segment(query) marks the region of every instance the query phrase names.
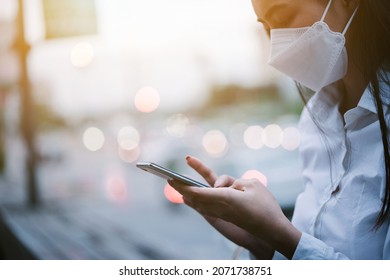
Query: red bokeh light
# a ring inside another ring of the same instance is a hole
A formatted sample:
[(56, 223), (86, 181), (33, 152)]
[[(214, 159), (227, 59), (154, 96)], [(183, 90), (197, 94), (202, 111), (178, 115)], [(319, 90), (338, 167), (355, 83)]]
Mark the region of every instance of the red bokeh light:
[(167, 184), (164, 189), (164, 194), (167, 199), (171, 202), (175, 204), (183, 204), (184, 202), (182, 195), (178, 192), (171, 186), (168, 184)]

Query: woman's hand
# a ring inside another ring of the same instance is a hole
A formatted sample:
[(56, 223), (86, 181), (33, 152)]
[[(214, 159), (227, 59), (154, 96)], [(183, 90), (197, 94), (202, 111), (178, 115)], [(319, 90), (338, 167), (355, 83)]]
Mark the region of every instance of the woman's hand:
[(254, 244), (261, 247), (267, 251), (266, 255), (272, 256), (273, 250), (277, 250), (290, 259), (293, 255), (297, 244), (298, 244), (301, 234), (288, 220), (284, 215), (279, 205), (276, 200), (266, 187), (261, 184), (258, 180), (234, 180), (234, 178), (225, 175), (218, 178), (214, 172), (197, 159), (192, 157), (187, 157), (187, 163), (201, 175), (213, 188), (201, 188), (188, 186), (184, 186), (176, 182), (170, 182), (183, 196), (185, 202), (204, 216), (218, 230), (227, 237), (238, 244), (247, 248), (257, 255), (257, 252), (252, 250)]
[(272, 258), (274, 254), (274, 250), (267, 244), (260, 239), (253, 235), (247, 231), (231, 223), (216, 217), (204, 216), (205, 219), (217, 230), (223, 235), (230, 240), (236, 244), (247, 249), (258, 259), (267, 260)]
[[(218, 231), (227, 238), (236, 244), (247, 249), (258, 259), (271, 259), (274, 253), (274, 250), (261, 240), (238, 226), (217, 217), (203, 215), (206, 220)], [(216, 188), (229, 187), (234, 183), (235, 179), (232, 177), (227, 175), (223, 175), (219, 177), (210, 169), (198, 160), (187, 156), (187, 163), (200, 174), (202, 175), (209, 185)], [(184, 188), (188, 188), (188, 186), (181, 185), (180, 183), (173, 181), (169, 181), (170, 184), (180, 191)], [(192, 206), (190, 201), (186, 201), (184, 196), (183, 197), (187, 205)]]

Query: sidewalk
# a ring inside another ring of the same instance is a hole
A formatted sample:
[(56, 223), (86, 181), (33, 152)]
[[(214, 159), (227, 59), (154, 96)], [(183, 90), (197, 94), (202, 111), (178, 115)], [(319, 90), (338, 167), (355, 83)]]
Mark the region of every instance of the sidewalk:
[[(47, 155), (62, 155), (41, 163), (37, 172), (39, 187), (39, 193), (42, 203), (40, 207), (33, 209), (27, 207), (24, 184), (22, 144), (13, 139), (7, 149), (12, 156), (8, 161), (8, 182), (0, 176), (0, 213), (7, 228), (30, 254), (39, 259), (184, 259), (231, 259), (237, 247), (225, 238), (213, 228), (197, 213), (185, 205), (177, 205), (169, 202), (164, 191), (166, 181), (141, 171), (132, 164), (127, 164), (119, 160), (116, 154), (109, 148), (98, 153), (91, 153), (79, 144), (76, 138), (65, 133), (46, 136), (42, 145), (45, 149)], [(231, 153), (226, 160), (217, 165), (220, 170), (215, 171), (241, 176), (247, 170), (255, 168), (267, 175), (270, 189), (286, 212), (290, 216), (295, 202), (295, 198), (300, 191), (302, 185), (296, 162), (297, 154), (280, 150), (263, 150), (252, 156), (247, 155), (252, 151)], [(152, 154), (162, 162), (169, 161), (154, 150)], [(240, 258), (248, 258), (248, 253), (244, 252)], [(167, 149), (163, 145), (159, 149)]]
[[(159, 245), (150, 243), (147, 239), (140, 240), (131, 230), (114, 220), (104, 216), (91, 205), (85, 206), (86, 202), (65, 202), (46, 206), (41, 208), (33, 209), (23, 206), (8, 206), (2, 207), (3, 218), (5, 223), (18, 239), (30, 250), (33, 255), (40, 259), (176, 259), (180, 257), (173, 252), (169, 253), (160, 252)], [(116, 215), (115, 211), (111, 211), (107, 216), (112, 216)]]
[(53, 201), (46, 201), (44, 205), (33, 209), (20, 202), (0, 202), (0, 211), (3, 221), (9, 232), (13, 234), (12, 247), (20, 246), (19, 256), (10, 256), (14, 259), (28, 259), (32, 258), (43, 259), (97, 259), (112, 260), (119, 259), (135, 260), (192, 259), (230, 259), (234, 249), (197, 214), (184, 205), (179, 205), (174, 209), (161, 209), (156, 216), (156, 209), (145, 209), (141, 214), (133, 209), (123, 206), (116, 206), (104, 200), (96, 200), (85, 198), (74, 198), (65, 200)]

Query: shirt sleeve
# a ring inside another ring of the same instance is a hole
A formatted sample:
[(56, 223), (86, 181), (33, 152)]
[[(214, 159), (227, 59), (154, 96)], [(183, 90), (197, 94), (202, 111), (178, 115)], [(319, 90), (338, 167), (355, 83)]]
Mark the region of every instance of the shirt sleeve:
[[(332, 247), (330, 247), (320, 240), (306, 233), (302, 232), (301, 238), (296, 249), (294, 254), (292, 260), (347, 260), (348, 258), (344, 255), (335, 251)], [(287, 258), (283, 255), (276, 251), (272, 260), (287, 260)]]
[[(329, 246), (322, 241), (306, 233), (302, 232), (301, 238), (296, 249), (292, 259), (295, 260), (348, 260), (349, 258), (345, 255), (339, 252), (335, 251), (335, 249)], [(383, 260), (390, 260), (390, 227), (388, 227), (386, 236), (384, 244), (383, 255)], [(285, 256), (276, 251), (272, 260), (287, 260)], [(255, 258), (252, 254), (252, 259), (256, 259)]]
[(341, 253), (337, 252), (331, 247), (327, 245), (322, 241), (308, 234), (303, 232), (300, 240), (293, 256), (292, 260), (346, 260), (350, 258)]

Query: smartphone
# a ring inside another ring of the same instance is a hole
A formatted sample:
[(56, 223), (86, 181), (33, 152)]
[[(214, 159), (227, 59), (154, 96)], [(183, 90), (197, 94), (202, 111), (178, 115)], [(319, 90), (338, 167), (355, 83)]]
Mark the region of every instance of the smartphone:
[(185, 176), (168, 169), (151, 162), (137, 162), (136, 166), (141, 169), (168, 180), (172, 180), (171, 179), (179, 181), (186, 185), (192, 186), (203, 187), (209, 187), (209, 186)]

